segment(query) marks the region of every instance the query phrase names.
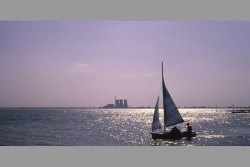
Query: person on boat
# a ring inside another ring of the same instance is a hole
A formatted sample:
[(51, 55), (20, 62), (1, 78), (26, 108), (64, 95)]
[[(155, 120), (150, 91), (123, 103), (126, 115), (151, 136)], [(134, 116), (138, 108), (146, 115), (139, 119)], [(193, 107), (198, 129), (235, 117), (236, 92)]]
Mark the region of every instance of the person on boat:
[(192, 132), (192, 128), (189, 124), (188, 122), (187, 124), (187, 130), (188, 134), (191, 134)]

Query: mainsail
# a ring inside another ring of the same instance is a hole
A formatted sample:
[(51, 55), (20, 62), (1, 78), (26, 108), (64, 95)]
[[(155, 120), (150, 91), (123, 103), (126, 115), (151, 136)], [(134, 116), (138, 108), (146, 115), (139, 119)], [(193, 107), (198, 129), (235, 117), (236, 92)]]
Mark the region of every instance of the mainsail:
[(178, 124), (184, 121), (179, 112), (177, 107), (176, 106), (169, 93), (165, 85), (163, 74), (163, 61), (162, 64), (162, 83), (163, 95), (163, 99), (164, 117), (164, 128), (165, 128), (172, 125)]
[(159, 119), (159, 95), (157, 101), (155, 108), (153, 119), (152, 126), (152, 131), (154, 131), (158, 129), (161, 129), (161, 125)]

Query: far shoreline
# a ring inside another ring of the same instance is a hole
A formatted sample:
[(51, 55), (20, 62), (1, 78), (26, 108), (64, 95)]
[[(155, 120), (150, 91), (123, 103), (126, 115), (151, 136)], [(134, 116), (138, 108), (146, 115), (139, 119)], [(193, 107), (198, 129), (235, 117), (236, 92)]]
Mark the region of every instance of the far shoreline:
[[(154, 109), (154, 107), (145, 107), (141, 106), (143, 107), (136, 107), (120, 108), (111, 108), (95, 107), (0, 107), (0, 109), (118, 109), (122, 110), (135, 109)], [(247, 106), (239, 107), (205, 107), (203, 106), (199, 107), (201, 106), (195, 107), (197, 106), (193, 106), (191, 107), (178, 107), (178, 109), (230, 109), (234, 110), (241, 109), (250, 109), (250, 106), (246, 107)], [(163, 109), (161, 106), (160, 109)]]

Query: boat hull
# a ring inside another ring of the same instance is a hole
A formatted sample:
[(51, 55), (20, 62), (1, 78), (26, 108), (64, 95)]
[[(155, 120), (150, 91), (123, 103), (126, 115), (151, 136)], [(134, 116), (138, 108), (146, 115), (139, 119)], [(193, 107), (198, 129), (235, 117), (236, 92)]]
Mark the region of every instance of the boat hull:
[(152, 133), (152, 139), (156, 140), (157, 139), (165, 139), (176, 140), (184, 138), (188, 138), (189, 139), (196, 136), (196, 133), (194, 132), (189, 133), (187, 132), (182, 132), (179, 134), (174, 134), (170, 132), (162, 132), (156, 133), (152, 132), (151, 135)]

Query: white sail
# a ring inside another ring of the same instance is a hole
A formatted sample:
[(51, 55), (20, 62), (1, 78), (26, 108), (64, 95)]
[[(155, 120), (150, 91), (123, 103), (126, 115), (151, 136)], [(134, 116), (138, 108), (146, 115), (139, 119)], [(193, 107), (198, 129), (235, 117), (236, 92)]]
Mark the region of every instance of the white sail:
[(159, 119), (159, 97), (158, 95), (157, 103), (156, 104), (154, 113), (153, 118), (152, 127), (152, 131), (154, 131), (158, 129), (161, 129), (161, 125)]
[(163, 95), (163, 99), (164, 117), (164, 128), (173, 125), (178, 124), (184, 121), (178, 110), (178, 109), (175, 104), (170, 95), (165, 85), (163, 74), (163, 62), (162, 64), (162, 83)]

